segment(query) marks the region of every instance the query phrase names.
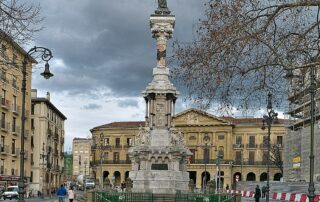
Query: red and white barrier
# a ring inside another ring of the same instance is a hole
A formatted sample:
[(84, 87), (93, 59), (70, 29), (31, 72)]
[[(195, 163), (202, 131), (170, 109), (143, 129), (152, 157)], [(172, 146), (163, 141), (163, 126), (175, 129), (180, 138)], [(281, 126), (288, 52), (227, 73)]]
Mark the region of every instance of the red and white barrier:
[[(285, 201), (300, 202), (309, 202), (309, 199), (307, 194), (295, 193), (281, 193), (283, 192), (278, 193), (274, 192), (275, 193), (270, 193), (270, 199), (277, 200)], [(254, 197), (254, 192), (252, 191), (248, 191), (232, 190), (228, 190), (227, 193), (232, 193), (230, 194), (237, 193), (241, 193), (242, 196), (251, 198)], [(320, 202), (320, 195), (316, 195), (314, 199), (314, 202)]]

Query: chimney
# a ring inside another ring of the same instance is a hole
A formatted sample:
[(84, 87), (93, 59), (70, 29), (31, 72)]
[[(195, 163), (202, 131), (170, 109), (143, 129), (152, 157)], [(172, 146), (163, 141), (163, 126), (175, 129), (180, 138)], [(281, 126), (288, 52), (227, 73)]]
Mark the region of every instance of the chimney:
[(46, 99), (50, 101), (50, 92), (47, 92), (46, 95)]
[(32, 89), (31, 92), (31, 98), (37, 98), (37, 89)]

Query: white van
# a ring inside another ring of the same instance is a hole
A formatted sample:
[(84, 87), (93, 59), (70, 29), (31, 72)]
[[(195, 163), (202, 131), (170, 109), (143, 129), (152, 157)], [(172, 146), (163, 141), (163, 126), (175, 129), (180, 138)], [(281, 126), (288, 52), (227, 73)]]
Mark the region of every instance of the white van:
[(8, 186), (4, 193), (2, 195), (4, 199), (4, 200), (8, 199), (12, 200), (10, 199), (18, 199), (19, 193), (18, 195), (18, 190), (19, 190), (18, 186)]

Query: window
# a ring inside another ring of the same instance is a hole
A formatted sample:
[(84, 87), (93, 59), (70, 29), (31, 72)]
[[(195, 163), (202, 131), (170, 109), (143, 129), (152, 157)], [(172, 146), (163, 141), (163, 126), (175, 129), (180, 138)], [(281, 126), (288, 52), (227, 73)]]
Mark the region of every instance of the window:
[(12, 76), (12, 84), (13, 88), (16, 88), (17, 90), (17, 77), (16, 76)]
[(12, 160), (11, 173), (13, 175), (15, 175), (15, 160)]
[(250, 148), (255, 147), (255, 136), (249, 136), (249, 147), (252, 147)]
[(12, 139), (12, 148), (11, 146), (12, 150), (12, 154), (16, 154), (15, 147), (16, 140), (14, 139)]
[(120, 147), (120, 138), (116, 138), (115, 140), (116, 140), (115, 144), (117, 144), (114, 146), (119, 147)]
[(253, 151), (249, 151), (249, 163), (250, 165), (254, 164), (254, 156), (255, 152)]
[(224, 140), (225, 135), (223, 134), (219, 134), (218, 136), (218, 140)]
[(31, 148), (35, 147), (34, 146), (34, 138), (35, 137), (31, 136)]
[[(35, 109), (35, 104), (31, 104), (31, 115), (34, 115)], [(48, 125), (49, 127), (49, 122)]]
[(103, 154), (103, 158), (104, 160), (108, 160), (109, 156), (108, 158), (109, 154), (108, 152), (104, 152)]
[(277, 145), (280, 147), (282, 147), (283, 141), (283, 136), (277, 136)]
[(209, 158), (210, 149), (208, 148), (204, 148), (203, 153), (203, 163), (209, 163), (209, 160), (210, 156)]
[(132, 146), (132, 138), (127, 138), (127, 144), (128, 146)]
[(263, 151), (262, 161), (263, 163), (267, 163), (268, 161), (268, 152), (267, 151)]
[(1, 152), (4, 152), (5, 141), (5, 137), (3, 136), (1, 136)]
[(30, 182), (33, 182), (33, 171), (31, 171), (30, 176)]
[(5, 128), (4, 129), (6, 128), (5, 123), (6, 119), (6, 115), (7, 114), (3, 113), (1, 115), (1, 128)]
[(12, 122), (12, 132), (18, 132), (16, 129), (16, 119), (17, 118), (13, 117)]
[(236, 151), (235, 155), (236, 153), (235, 160), (236, 165), (237, 164), (241, 164), (242, 154), (241, 156), (241, 151)]
[(11, 105), (13, 105), (13, 109), (16, 113), (18, 111), (17, 106), (17, 97), (13, 95), (13, 102), (12, 100), (13, 104)]
[(242, 136), (236, 136), (236, 145), (242, 145)]
[(114, 162), (119, 162), (119, 152), (114, 152), (113, 154), (113, 158)]
[(267, 147), (268, 145), (268, 136), (263, 136), (263, 147)]
[(109, 138), (104, 138), (103, 143), (104, 141), (104, 146), (109, 146)]
[(5, 104), (6, 94), (6, 90), (2, 89), (2, 97), (1, 104)]
[(32, 152), (30, 157), (31, 165), (34, 165), (33, 153)]
[(35, 129), (34, 120), (35, 119), (31, 119), (31, 129)]
[(192, 156), (190, 156), (189, 161), (190, 159), (190, 163), (194, 163), (195, 162), (196, 154), (196, 149), (190, 149), (190, 150), (192, 154)]
[(3, 159), (1, 159), (0, 164), (0, 174), (2, 175), (6, 174), (4, 173), (4, 169), (5, 163), (4, 165), (5, 160)]

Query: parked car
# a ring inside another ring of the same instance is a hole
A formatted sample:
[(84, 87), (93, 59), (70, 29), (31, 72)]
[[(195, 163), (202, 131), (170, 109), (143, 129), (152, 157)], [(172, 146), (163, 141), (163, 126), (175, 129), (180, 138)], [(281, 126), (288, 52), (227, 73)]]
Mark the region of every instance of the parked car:
[(10, 199), (18, 199), (19, 193), (18, 195), (18, 190), (19, 190), (18, 186), (8, 186), (4, 193), (2, 195), (4, 200), (8, 199), (12, 200)]

